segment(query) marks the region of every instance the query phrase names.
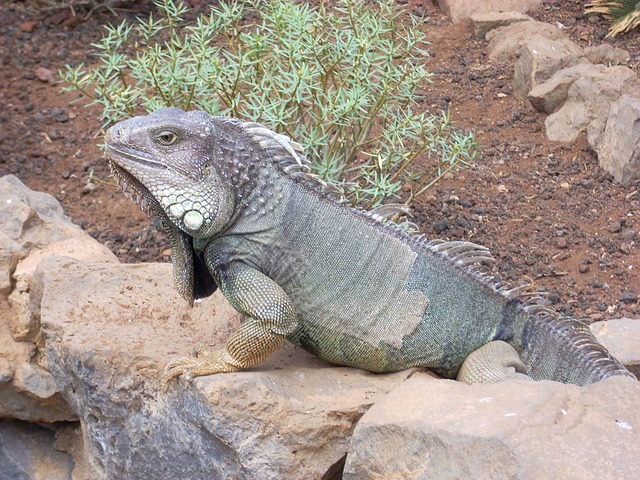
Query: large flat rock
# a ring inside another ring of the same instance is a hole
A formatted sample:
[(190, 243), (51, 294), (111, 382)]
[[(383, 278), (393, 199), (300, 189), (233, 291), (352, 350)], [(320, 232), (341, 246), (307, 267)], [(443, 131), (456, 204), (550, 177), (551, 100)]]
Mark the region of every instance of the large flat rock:
[(364, 479), (517, 479), (555, 479), (559, 478), (629, 480), (640, 478), (640, 411), (638, 407), (640, 383), (628, 377), (616, 377), (585, 387), (548, 382), (512, 380), (490, 385), (467, 385), (447, 380), (436, 381), (415, 375), (376, 404), (364, 415), (354, 432), (343, 478), (347, 480)]
[(437, 0), (440, 7), (453, 23), (457, 23), (469, 19), (475, 12), (518, 12), (523, 13), (536, 8), (542, 4), (542, 0), (478, 0), (473, 2), (462, 0)]
[(123, 265), (108, 263), (87, 263), (64, 257), (48, 257), (41, 262), (35, 274), (42, 281), (41, 318), (46, 364), (62, 394), (83, 424), (85, 448), (93, 479), (132, 478), (320, 478), (340, 469), (353, 427), (371, 404), (406, 378), (411, 372), (377, 376), (357, 369), (334, 367), (289, 344), (259, 366), (247, 371), (198, 378), (190, 384), (181, 379), (173, 383), (166, 394), (161, 393), (160, 377), (166, 361), (189, 354), (197, 341), (220, 347), (241, 319), (218, 294), (190, 308), (175, 292), (171, 284), (171, 266), (166, 264)]

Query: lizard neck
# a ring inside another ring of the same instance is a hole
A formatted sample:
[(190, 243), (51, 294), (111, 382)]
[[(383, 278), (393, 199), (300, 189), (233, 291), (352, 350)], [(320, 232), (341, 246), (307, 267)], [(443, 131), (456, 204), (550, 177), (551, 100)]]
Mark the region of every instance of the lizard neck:
[(240, 234), (247, 235), (253, 233), (259, 233), (281, 228), (282, 219), (295, 184), (278, 171), (276, 167), (270, 164), (266, 164), (256, 171), (252, 183), (252, 189), (243, 189), (242, 193), (237, 194), (234, 216), (223, 234)]

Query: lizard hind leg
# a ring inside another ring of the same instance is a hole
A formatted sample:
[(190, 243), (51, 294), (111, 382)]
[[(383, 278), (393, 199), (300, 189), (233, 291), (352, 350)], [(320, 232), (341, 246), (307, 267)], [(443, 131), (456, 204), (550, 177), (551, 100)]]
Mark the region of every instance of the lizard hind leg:
[(496, 340), (486, 344), (469, 354), (463, 363), (458, 373), (457, 380), (468, 384), (481, 383), (496, 383), (511, 378), (520, 378), (532, 380), (527, 374), (527, 368), (514, 348), (504, 341)]

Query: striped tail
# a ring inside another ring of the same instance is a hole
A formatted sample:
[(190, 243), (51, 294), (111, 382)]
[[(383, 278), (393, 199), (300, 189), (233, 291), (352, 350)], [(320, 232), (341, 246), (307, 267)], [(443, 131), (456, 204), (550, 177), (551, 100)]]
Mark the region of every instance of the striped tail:
[(544, 308), (536, 314), (534, 308), (525, 307), (525, 311), (531, 310), (521, 332), (520, 354), (528, 370), (528, 375), (537, 380), (550, 380), (581, 385), (587, 385), (615, 375), (625, 375), (635, 378), (594, 336), (587, 325), (574, 319), (563, 319), (551, 314)]

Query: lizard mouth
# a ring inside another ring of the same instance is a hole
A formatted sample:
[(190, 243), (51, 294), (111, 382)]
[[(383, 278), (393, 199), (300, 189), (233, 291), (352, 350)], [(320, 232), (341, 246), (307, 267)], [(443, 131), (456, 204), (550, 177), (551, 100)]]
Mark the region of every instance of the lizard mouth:
[[(144, 155), (144, 152), (137, 151), (123, 147), (116, 147), (106, 142), (106, 152), (109, 157), (120, 157), (147, 167), (159, 169), (165, 169), (167, 168), (165, 164), (149, 156)], [(115, 163), (113, 160), (110, 161)]]
[(164, 211), (156, 199), (143, 183), (138, 180), (128, 169), (123, 166), (121, 162), (114, 159), (123, 159), (130, 162), (150, 168), (161, 169), (165, 170), (166, 166), (162, 163), (148, 156), (141, 155), (139, 151), (135, 151), (121, 147), (116, 147), (106, 141), (106, 150), (108, 162), (113, 176), (114, 176), (118, 185), (126, 196), (139, 206), (141, 210), (151, 217), (163, 217)]
[(109, 157), (108, 161), (112, 174), (116, 180), (117, 184), (124, 194), (140, 207), (142, 211), (151, 217), (161, 217), (161, 212), (164, 213), (157, 201), (145, 186), (125, 169), (110, 158)]

